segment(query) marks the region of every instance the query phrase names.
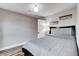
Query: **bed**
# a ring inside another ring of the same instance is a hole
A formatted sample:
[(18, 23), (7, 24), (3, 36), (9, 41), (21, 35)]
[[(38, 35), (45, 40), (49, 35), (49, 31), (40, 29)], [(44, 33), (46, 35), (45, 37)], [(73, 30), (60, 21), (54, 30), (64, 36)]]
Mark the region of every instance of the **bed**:
[(49, 34), (48, 34), (44, 37), (36, 40), (32, 40), (26, 43), (23, 47), (23, 49), (28, 50), (26, 51), (30, 51), (28, 52), (35, 56), (77, 56), (78, 55), (77, 46), (76, 42), (75, 35), (74, 27), (72, 26), (68, 26), (70, 27), (61, 27), (61, 29), (59, 28), (54, 27), (50, 27), (50, 29)]

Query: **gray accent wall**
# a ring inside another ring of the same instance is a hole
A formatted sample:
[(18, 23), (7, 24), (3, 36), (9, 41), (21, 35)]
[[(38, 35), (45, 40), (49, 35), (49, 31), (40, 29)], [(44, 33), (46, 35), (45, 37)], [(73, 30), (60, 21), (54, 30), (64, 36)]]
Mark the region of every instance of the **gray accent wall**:
[(6, 49), (7, 47), (11, 48), (9, 47), (15, 46), (19, 44), (20, 46), (20, 43), (28, 42), (29, 40), (33, 40), (37, 39), (37, 19), (32, 17), (21, 14), (15, 12), (7, 11), (9, 10), (0, 9), (0, 51), (2, 49)]

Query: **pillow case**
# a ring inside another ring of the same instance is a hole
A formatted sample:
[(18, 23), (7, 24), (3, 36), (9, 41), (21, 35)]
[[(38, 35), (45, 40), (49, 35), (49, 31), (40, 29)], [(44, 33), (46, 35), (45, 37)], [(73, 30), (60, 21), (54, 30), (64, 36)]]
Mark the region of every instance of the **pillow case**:
[(51, 31), (52, 36), (53, 35), (58, 35), (56, 36), (61, 35), (72, 35), (72, 28), (52, 28)]

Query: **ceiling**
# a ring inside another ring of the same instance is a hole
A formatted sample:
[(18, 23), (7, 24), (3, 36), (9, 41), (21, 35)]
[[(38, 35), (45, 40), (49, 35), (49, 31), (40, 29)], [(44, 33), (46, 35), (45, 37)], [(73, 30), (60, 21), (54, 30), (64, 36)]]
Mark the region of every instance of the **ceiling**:
[(37, 4), (39, 9), (39, 11), (38, 12), (34, 12), (33, 9), (35, 5), (34, 3), (0, 3), (0, 8), (6, 9), (12, 11), (20, 13), (27, 15), (32, 16), (37, 18), (44, 17), (57, 13), (64, 10), (68, 10), (67, 9), (75, 7), (77, 5), (74, 3), (39, 3)]

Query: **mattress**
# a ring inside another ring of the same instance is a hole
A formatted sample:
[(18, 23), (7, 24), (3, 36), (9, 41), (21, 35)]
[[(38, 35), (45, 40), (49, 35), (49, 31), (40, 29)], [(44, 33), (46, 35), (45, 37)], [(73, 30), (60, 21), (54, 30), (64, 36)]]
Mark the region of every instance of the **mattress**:
[[(36, 40), (32, 40), (26, 43), (23, 47), (24, 48), (31, 52), (33, 55), (38, 56), (77, 56), (77, 51), (76, 44), (75, 40), (73, 36), (64, 36), (66, 37), (58, 36), (54, 36), (48, 35), (44, 37)], [(68, 37), (69, 37), (69, 38), (68, 39)]]

